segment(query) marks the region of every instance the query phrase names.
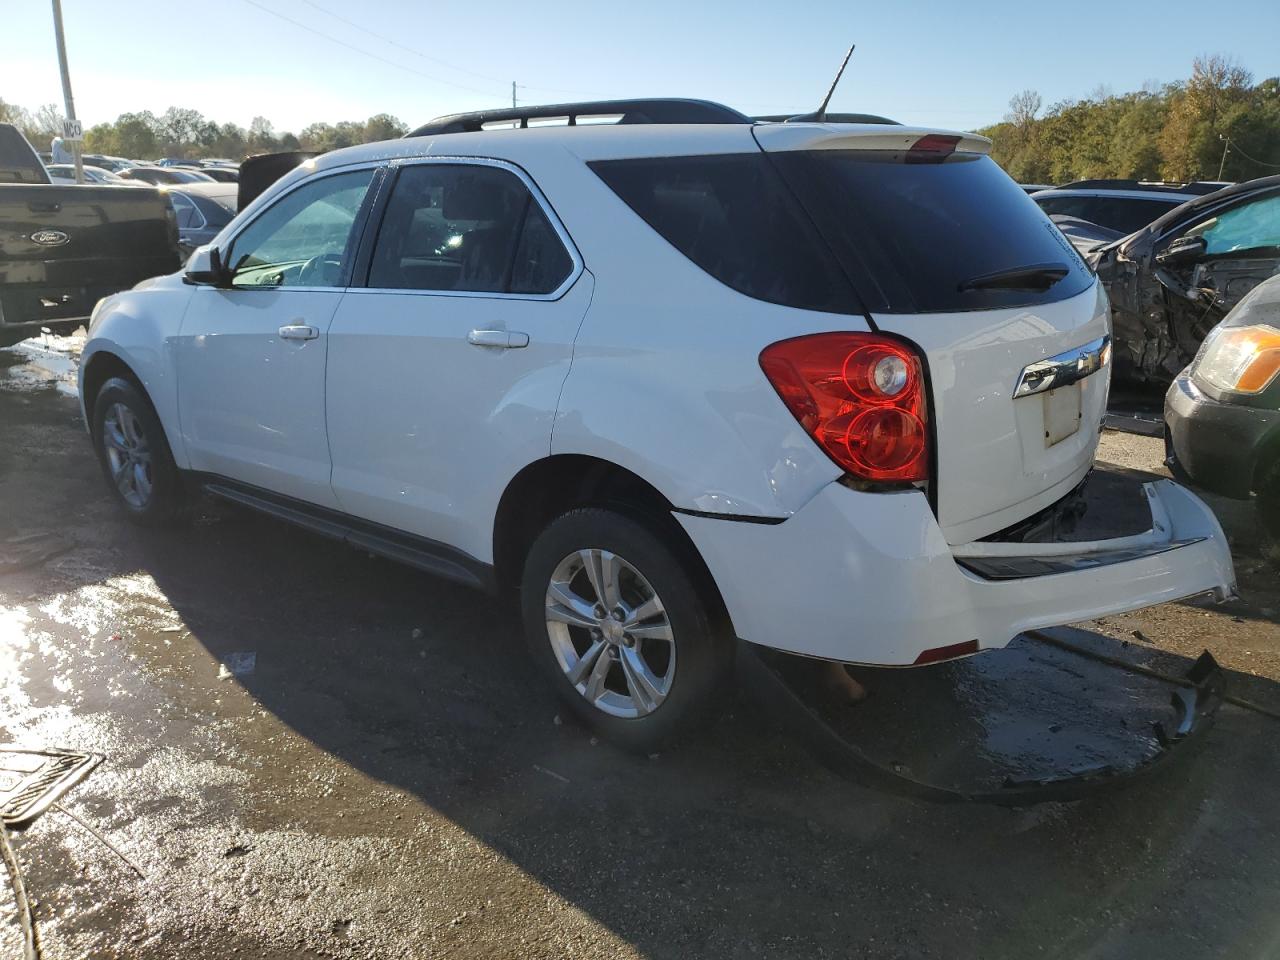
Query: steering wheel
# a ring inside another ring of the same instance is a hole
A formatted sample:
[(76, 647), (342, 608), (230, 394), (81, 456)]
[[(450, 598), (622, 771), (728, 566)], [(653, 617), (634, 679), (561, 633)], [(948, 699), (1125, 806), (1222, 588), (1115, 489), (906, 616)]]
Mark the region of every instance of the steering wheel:
[(341, 261), (341, 254), (335, 253), (325, 253), (309, 259), (301, 268), (298, 275), (298, 285), (303, 286), (325, 285), (336, 277)]

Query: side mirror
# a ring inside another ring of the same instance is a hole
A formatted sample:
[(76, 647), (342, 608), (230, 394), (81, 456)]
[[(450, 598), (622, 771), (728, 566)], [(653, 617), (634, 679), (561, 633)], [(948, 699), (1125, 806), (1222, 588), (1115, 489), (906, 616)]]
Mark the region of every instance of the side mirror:
[(1174, 266), (1190, 262), (1200, 258), (1204, 255), (1207, 248), (1207, 243), (1203, 236), (1185, 236), (1174, 240), (1164, 249), (1155, 255), (1156, 263), (1163, 266)]
[(210, 245), (197, 247), (188, 260), (184, 272), (184, 282), (191, 284), (221, 286), (227, 285), (229, 279), (218, 248)]

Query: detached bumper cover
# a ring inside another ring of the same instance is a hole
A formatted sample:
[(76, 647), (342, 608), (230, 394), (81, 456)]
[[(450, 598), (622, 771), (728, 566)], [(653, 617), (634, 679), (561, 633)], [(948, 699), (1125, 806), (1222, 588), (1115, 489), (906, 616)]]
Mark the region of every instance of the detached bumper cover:
[(763, 525), (684, 515), (677, 516), (715, 577), (739, 637), (759, 645), (821, 658), (881, 665), (910, 665), (923, 651), (976, 640), (980, 649), (1002, 647), (1023, 631), (1075, 622), (1211, 592), (1223, 600), (1235, 594), (1235, 578), (1226, 537), (1210, 509), (1186, 489), (1166, 480), (1146, 485), (1154, 525), (1146, 533), (1114, 540), (1046, 544), (974, 543), (956, 547), (947, 543), (922, 493), (862, 493), (833, 482), (783, 524)]
[[(737, 661), (740, 681), (774, 719), (832, 771), (865, 786), (898, 795), (934, 802), (976, 802), (1012, 806), (1076, 799), (1122, 788), (1164, 765), (1172, 756), (1185, 756), (1189, 746), (1210, 727), (1224, 695), (1225, 677), (1207, 650), (1182, 677), (1162, 676), (1113, 656), (1096, 653), (1072, 641), (1072, 637), (1090, 638), (1081, 631), (1068, 630), (1031, 634), (1029, 638), (1064, 650), (1100, 663), (1094, 669), (1134, 672), (1157, 678), (1170, 697), (1170, 710), (1149, 729), (1156, 743), (1139, 757), (1096, 757), (1081, 768), (1067, 762), (1054, 770), (1037, 761), (1038, 772), (1029, 775), (1018, 769), (1019, 757), (1003, 757), (1009, 768), (997, 784), (975, 778), (944, 776), (941, 782), (911, 772), (901, 764), (871, 755), (858, 739), (840, 735), (817, 706), (788, 677), (793, 671), (779, 670), (779, 656), (744, 643)], [(1140, 741), (1150, 735), (1140, 722), (1133, 725), (1133, 736)], [(1117, 676), (1111, 698), (1131, 691)], [(955, 746), (955, 731), (947, 732), (948, 749)], [(1092, 705), (1082, 700), (1079, 710), (1088, 712)], [(954, 765), (950, 759), (943, 764), (949, 774)], [(1044, 718), (1028, 717), (1032, 725)]]

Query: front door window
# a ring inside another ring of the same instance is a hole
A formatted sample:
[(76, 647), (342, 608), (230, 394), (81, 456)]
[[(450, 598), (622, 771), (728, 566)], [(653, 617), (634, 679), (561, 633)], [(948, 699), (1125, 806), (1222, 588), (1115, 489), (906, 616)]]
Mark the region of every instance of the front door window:
[(270, 287), (335, 287), (341, 285), (347, 263), (353, 252), (353, 229), (373, 175), (373, 169), (363, 169), (317, 179), (289, 193), (264, 212), (236, 237), (227, 259), (232, 267), (232, 285), (241, 288)]

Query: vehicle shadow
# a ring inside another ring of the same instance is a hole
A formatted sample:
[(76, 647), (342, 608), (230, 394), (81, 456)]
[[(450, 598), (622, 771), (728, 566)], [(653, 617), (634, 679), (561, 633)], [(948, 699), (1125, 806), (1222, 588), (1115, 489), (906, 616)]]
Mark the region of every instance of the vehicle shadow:
[[(23, 506), (0, 533), (8, 537), (34, 525), (66, 537), (74, 546), (35, 578), (23, 602), (33, 610), (80, 582), (94, 587), (145, 574), (177, 619), (146, 611), (119, 614), (119, 639), (151, 682), (196, 714), (223, 716), (226, 684), (240, 684), (258, 708), (338, 762), (429, 807), (645, 957), (830, 956), (1023, 956), (1041, 947), (1069, 957), (1096, 946), (1104, 955), (1164, 955), (1193, 932), (1200, 943), (1251, 950), (1274, 933), (1268, 896), (1215, 913), (1202, 904), (1228, 899), (1230, 883), (1172, 884), (1189, 865), (1209, 863), (1262, 889), (1280, 889), (1280, 865), (1254, 838), (1280, 831), (1280, 814), (1268, 800), (1280, 783), (1269, 722), (1242, 712), (1225, 713), (1201, 755), (1113, 796), (1020, 811), (966, 805), (938, 806), (867, 791), (822, 771), (747, 700), (731, 695), (719, 720), (682, 747), (650, 759), (596, 744), (560, 710), (523, 650), (514, 616), (491, 599), (234, 508), (213, 507), (185, 532), (140, 532), (118, 518), (65, 403), (52, 414), (22, 410), (0, 392), (0, 482), (0, 493)], [(254, 768), (252, 784), (234, 802), (250, 827), (331, 830), (343, 812), (341, 835), (392, 836), (411, 849), (421, 836), (358, 793), (329, 797), (307, 773), (307, 756), (262, 736), (262, 723), (240, 714), (216, 727), (234, 748), (228, 760)], [(979, 732), (989, 723), (990, 694), (927, 680), (913, 694), (909, 672), (898, 672), (885, 701), (916, 713), (911, 737), (950, 746), (960, 725)], [(252, 673), (220, 683), (214, 662), (240, 651), (257, 655)], [(1115, 931), (1120, 919), (1142, 940), (1122, 952)], [(1088, 683), (1072, 701), (1089, 711)], [(264, 795), (291, 795), (288, 805), (265, 802)], [(1226, 812), (1206, 827), (1206, 808)], [(116, 726), (134, 722), (125, 705)], [(1001, 729), (1014, 722), (1002, 707)]]

